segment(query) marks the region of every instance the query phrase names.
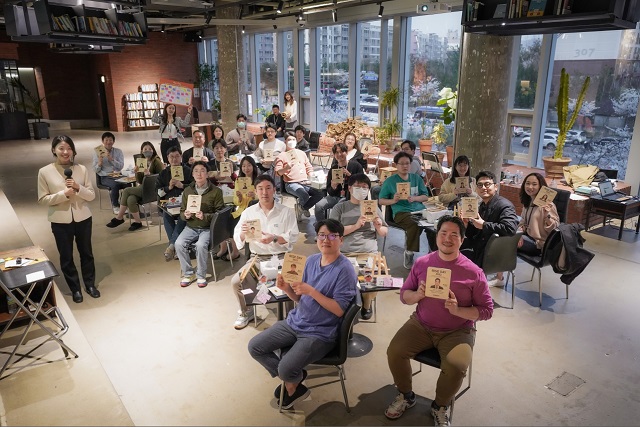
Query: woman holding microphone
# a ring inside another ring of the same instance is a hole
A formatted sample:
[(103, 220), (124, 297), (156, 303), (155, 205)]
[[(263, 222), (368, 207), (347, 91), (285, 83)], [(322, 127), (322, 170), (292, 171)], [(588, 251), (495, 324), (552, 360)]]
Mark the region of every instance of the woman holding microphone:
[(92, 217), (87, 202), (94, 200), (95, 193), (85, 166), (73, 163), (76, 152), (75, 146), (71, 138), (65, 135), (53, 137), (51, 151), (56, 160), (52, 163), (40, 169), (38, 175), (38, 204), (49, 206), (48, 217), (60, 256), (60, 265), (66, 281), (72, 293), (73, 302), (80, 304), (83, 300), (79, 276), (73, 260), (73, 246), (74, 238), (80, 256), (82, 276), (87, 293), (94, 298), (100, 298), (100, 293), (95, 286), (95, 268), (91, 242), (92, 228)]

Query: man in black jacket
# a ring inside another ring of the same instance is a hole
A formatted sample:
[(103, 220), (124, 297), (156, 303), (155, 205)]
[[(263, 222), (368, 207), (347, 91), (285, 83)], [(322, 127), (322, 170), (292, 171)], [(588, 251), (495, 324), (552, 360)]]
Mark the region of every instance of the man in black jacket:
[[(479, 207), (479, 218), (464, 219), (467, 226), (465, 238), (461, 248), (462, 253), (472, 260), (477, 265), (482, 267), (485, 246), (493, 233), (503, 236), (513, 235), (517, 231), (518, 219), (514, 205), (507, 199), (496, 194), (498, 185), (494, 174), (489, 171), (481, 171), (476, 175), (477, 191), (482, 201)], [(499, 287), (502, 283), (502, 273), (498, 273), (497, 278), (491, 285)]]
[[(284, 132), (286, 127), (286, 122), (284, 118), (280, 113), (279, 106), (275, 104), (272, 107), (272, 113), (266, 119), (265, 124), (265, 128), (270, 125), (274, 125), (276, 129), (277, 134), (276, 135), (277, 138), (281, 138), (284, 136)], [(264, 137), (266, 140), (266, 133)]]

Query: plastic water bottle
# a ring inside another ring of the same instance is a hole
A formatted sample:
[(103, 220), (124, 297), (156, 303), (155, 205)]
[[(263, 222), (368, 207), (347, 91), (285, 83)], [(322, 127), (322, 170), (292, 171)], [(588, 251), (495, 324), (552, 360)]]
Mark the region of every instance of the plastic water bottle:
[(8, 313), (10, 314), (14, 314), (18, 309), (18, 307), (17, 303), (12, 294), (8, 294), (6, 295), (7, 301)]

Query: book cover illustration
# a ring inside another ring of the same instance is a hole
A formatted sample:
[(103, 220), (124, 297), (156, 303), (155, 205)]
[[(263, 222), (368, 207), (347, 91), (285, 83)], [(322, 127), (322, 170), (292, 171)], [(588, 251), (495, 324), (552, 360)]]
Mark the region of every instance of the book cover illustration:
[(261, 224), (259, 219), (255, 219), (253, 220), (247, 220), (246, 222), (248, 230), (245, 234), (245, 241), (259, 241), (262, 237)]
[(282, 269), (282, 275), (286, 283), (302, 282), (303, 273), (306, 261), (306, 256), (290, 253), (286, 253), (284, 257)]
[(186, 210), (192, 213), (196, 213), (200, 211), (201, 206), (201, 202), (202, 196), (197, 194), (192, 194), (194, 195), (188, 195)]
[(380, 183), (382, 185), (386, 179), (393, 175), (397, 172), (397, 169), (392, 167), (388, 167), (384, 168), (380, 168), (380, 175), (379, 177)]
[(203, 157), (204, 153), (204, 148), (202, 147), (194, 147), (193, 150), (193, 155), (192, 157), (197, 161), (201, 159)]
[(181, 166), (171, 166), (171, 178), (182, 182), (184, 181), (184, 174), (183, 167)]
[(377, 217), (378, 201), (376, 200), (364, 200), (360, 202), (361, 210), (361, 216), (365, 217), (368, 222), (372, 221)]
[(547, 1), (548, 0), (531, 0), (526, 16), (529, 17), (534, 17), (543, 16), (544, 14), (545, 9)]
[(372, 147), (372, 143), (368, 141), (362, 141), (360, 149), (360, 150), (364, 157), (365, 156), (369, 155)]
[(264, 149), (263, 152), (264, 156), (263, 160), (266, 161), (274, 161), (274, 150), (272, 149)]
[(331, 170), (332, 176), (332, 183), (339, 184), (344, 184), (344, 169), (339, 167)]
[(220, 177), (231, 177), (233, 169), (232, 164), (231, 162), (220, 162), (219, 164), (220, 168), (219, 173), (220, 173)]
[(402, 200), (408, 200), (408, 199), (410, 195), (410, 183), (408, 182), (400, 182), (396, 184), (396, 191), (399, 195), (399, 199)]
[(461, 206), (460, 211), (460, 218), (478, 218), (478, 199), (475, 197), (462, 197), (460, 203)]
[(107, 157), (108, 153), (107, 149), (103, 146), (105, 145), (100, 145), (96, 147), (94, 149), (98, 157)]
[(148, 168), (148, 163), (147, 158), (143, 157), (139, 157), (137, 158), (136, 159), (136, 167), (138, 171), (138, 172), (142, 172), (146, 169)]
[(255, 188), (253, 184), (252, 183), (251, 177), (238, 177), (236, 180), (235, 186), (235, 190), (240, 191), (243, 195), (246, 194), (251, 191), (255, 192)]
[(456, 177), (455, 180), (455, 191), (453, 191), (457, 194), (466, 194), (468, 189), (470, 188), (470, 180), (468, 176), (463, 176), (465, 177)]
[(540, 187), (540, 189), (536, 197), (533, 202), (534, 205), (541, 207), (552, 203), (558, 192), (546, 186)]
[(425, 296), (433, 298), (444, 299), (448, 299), (451, 279), (451, 270), (446, 268), (428, 267), (425, 283)]

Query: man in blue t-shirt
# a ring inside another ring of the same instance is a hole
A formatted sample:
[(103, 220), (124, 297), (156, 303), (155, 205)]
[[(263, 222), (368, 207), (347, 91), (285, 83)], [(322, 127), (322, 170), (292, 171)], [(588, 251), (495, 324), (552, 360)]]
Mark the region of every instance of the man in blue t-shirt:
[[(335, 346), (341, 319), (350, 304), (355, 299), (357, 278), (355, 271), (349, 260), (339, 252), (343, 242), (344, 226), (333, 218), (316, 222), (317, 244), (320, 253), (309, 256), (305, 265), (302, 282), (286, 283), (282, 275), (278, 275), (276, 284), (292, 300), (298, 302), (297, 307), (290, 312), (286, 320), (279, 321), (271, 327), (257, 335), (249, 342), (248, 347), (250, 355), (266, 368), (273, 378), (278, 377), (284, 381), (285, 391), (281, 408), (289, 409), (297, 402), (305, 399), (311, 393), (302, 382), (307, 377), (304, 367), (322, 358)], [(288, 347), (290, 349), (282, 356), (275, 351)], [(274, 392), (276, 398), (280, 398), (280, 385)]]
[[(406, 231), (405, 267), (413, 263), (414, 252), (419, 250), (420, 229), (416, 220), (411, 216), (411, 212), (422, 211), (424, 208), (423, 202), (427, 200), (429, 196), (429, 192), (424, 183), (423, 178), (416, 174), (409, 172), (413, 159), (411, 155), (406, 152), (402, 151), (395, 155), (394, 162), (397, 169), (397, 173), (386, 179), (381, 189), (379, 201), (379, 205), (391, 205), (393, 217), (393, 221)], [(402, 199), (400, 193), (396, 191), (398, 183), (409, 183), (410, 189), (409, 194), (407, 199)]]

